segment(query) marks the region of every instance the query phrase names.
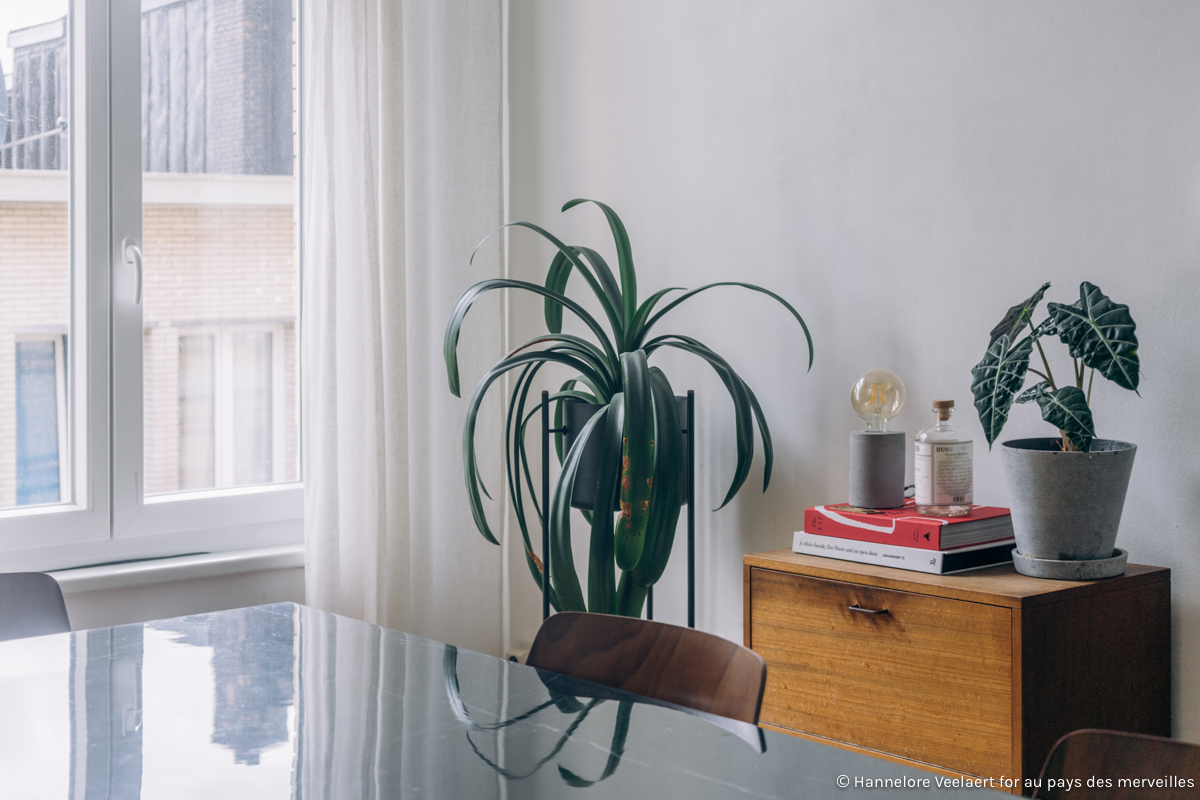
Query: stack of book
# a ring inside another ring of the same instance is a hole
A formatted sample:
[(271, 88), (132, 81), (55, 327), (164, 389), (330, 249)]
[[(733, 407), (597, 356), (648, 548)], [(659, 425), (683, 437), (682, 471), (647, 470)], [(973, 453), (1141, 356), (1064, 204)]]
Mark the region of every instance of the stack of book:
[(1015, 544), (1009, 508), (973, 506), (969, 515), (950, 519), (919, 515), (915, 502), (910, 499), (899, 509), (873, 510), (852, 507), (847, 504), (810, 507), (805, 511), (804, 530), (794, 533), (793, 552), (938, 574), (962, 571), (1011, 561)]

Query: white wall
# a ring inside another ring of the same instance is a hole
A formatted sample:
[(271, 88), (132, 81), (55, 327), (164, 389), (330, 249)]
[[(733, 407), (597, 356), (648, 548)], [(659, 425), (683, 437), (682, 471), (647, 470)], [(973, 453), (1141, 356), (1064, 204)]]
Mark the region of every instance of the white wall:
[[(700, 627), (739, 641), (741, 636), (741, 555), (788, 545), (807, 505), (845, 497), (847, 433), (859, 424), (848, 404), (848, 389), (858, 373), (877, 365), (899, 372), (910, 397), (897, 426), (911, 434), (927, 424), (930, 400), (953, 397), (976, 440), (976, 501), (1006, 505), (997, 452), (988, 453), (971, 404), (970, 373), (1003, 311), (1049, 280), (1051, 301), (1072, 302), (1085, 278), (1130, 307), (1139, 327), (1144, 373), (1140, 396), (1098, 383), (1093, 401), (1100, 435), (1134, 441), (1140, 446), (1118, 544), (1137, 561), (1173, 569), (1175, 734), (1200, 742), (1200, 439), (1197, 435), (1200, 269), (1200, 4), (1189, 2), (803, 2), (510, 0), (511, 217), (540, 222), (569, 240), (610, 246), (598, 212), (583, 208), (559, 215), (560, 204), (578, 195), (606, 200), (621, 213), (630, 231), (645, 296), (655, 288), (737, 278), (763, 284), (793, 300), (813, 329), (818, 359), (806, 375), (800, 331), (772, 301), (735, 290), (716, 290), (667, 318), (675, 330), (697, 336), (728, 357), (759, 395), (775, 436), (776, 472), (769, 493), (760, 495), (761, 463), (733, 504), (714, 514), (733, 468), (731, 405), (710, 373), (683, 358), (661, 358), (677, 389), (697, 388), (702, 426), (698, 463)], [(530, 640), (540, 614), (519, 550), (512, 557), (512, 644)], [(551, 252), (521, 231), (512, 237), (512, 276), (540, 282)], [(678, 547), (659, 595), (659, 619), (683, 621), (682, 551)], [(540, 331), (540, 303), (513, 299), (511, 336), (518, 343)], [(1003, 438), (1051, 434), (1031, 407), (1017, 407)], [(1069, 374), (1061, 351), (1054, 370)]]

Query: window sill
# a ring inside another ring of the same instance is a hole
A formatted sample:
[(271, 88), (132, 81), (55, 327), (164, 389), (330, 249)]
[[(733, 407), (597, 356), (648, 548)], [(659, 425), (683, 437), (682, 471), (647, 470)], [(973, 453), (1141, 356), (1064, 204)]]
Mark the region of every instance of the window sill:
[(56, 579), (64, 595), (131, 587), (203, 578), (219, 577), (261, 571), (303, 568), (305, 549), (303, 544), (286, 545), (228, 552), (201, 554), (127, 563), (62, 570), (49, 573)]

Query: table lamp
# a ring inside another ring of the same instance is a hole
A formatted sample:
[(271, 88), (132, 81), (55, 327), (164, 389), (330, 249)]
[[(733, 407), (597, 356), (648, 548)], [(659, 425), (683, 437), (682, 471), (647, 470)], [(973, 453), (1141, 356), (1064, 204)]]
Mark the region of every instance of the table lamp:
[(855, 507), (871, 509), (888, 509), (902, 506), (904, 501), (905, 455), (907, 451), (905, 434), (900, 431), (887, 431), (887, 424), (902, 408), (905, 398), (904, 384), (897, 374), (885, 369), (878, 368), (869, 370), (858, 377), (851, 391), (851, 405), (868, 424), (866, 431), (851, 431), (849, 453), (849, 504)]

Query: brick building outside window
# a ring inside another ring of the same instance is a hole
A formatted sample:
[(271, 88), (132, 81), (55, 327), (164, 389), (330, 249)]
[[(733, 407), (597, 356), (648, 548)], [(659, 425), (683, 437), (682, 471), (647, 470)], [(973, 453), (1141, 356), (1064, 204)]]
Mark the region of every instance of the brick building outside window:
[[(291, 0), (143, 0), (142, 9), (143, 326), (145, 495), (298, 480), (297, 263), (295, 152), (295, 24)], [(69, 225), (67, 19), (62, 17), (6, 32), (12, 63), (3, 76), (4, 103), (0, 105), (0, 508), (63, 501), (70, 450), (66, 433), (71, 273), (68, 243)]]

